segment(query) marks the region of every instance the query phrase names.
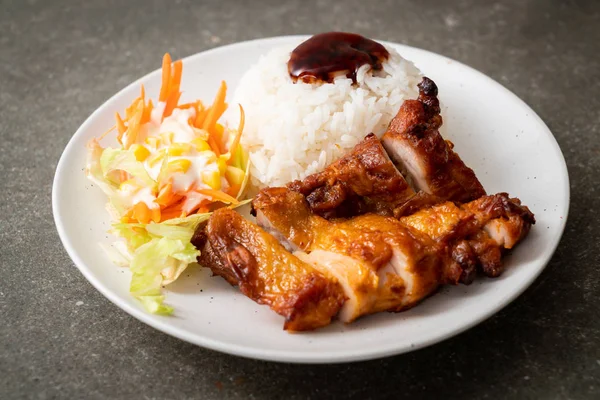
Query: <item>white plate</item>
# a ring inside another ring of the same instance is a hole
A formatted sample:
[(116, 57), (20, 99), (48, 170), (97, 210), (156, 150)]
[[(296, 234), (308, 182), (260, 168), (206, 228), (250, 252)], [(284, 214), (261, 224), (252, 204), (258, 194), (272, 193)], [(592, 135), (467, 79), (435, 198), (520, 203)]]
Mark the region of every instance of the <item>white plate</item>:
[[(442, 103), (446, 137), (452, 140), (464, 161), (473, 168), (489, 193), (505, 191), (521, 199), (535, 214), (537, 221), (526, 240), (505, 260), (508, 270), (498, 279), (480, 279), (470, 286), (448, 287), (412, 310), (398, 314), (383, 313), (365, 318), (347, 326), (337, 322), (326, 328), (311, 333), (289, 334), (282, 330), (283, 319), (265, 307), (255, 304), (220, 278), (210, 278), (207, 271), (192, 271), (170, 287), (166, 299), (176, 310), (174, 316), (164, 317), (149, 314), (128, 294), (129, 272), (110, 263), (97, 243), (108, 242), (109, 219), (104, 208), (106, 199), (99, 189), (92, 186), (84, 176), (85, 143), (114, 125), (114, 112), (123, 110), (138, 94), (141, 83), (145, 85), (146, 92), (157, 97), (161, 76), (158, 70), (142, 78), (115, 95), (92, 114), (72, 137), (58, 164), (53, 189), (53, 210), (58, 232), (68, 253), (84, 276), (104, 295), (119, 307), (150, 326), (189, 342), (223, 352), (259, 359), (308, 363), (330, 363), (369, 359), (406, 352), (435, 343), (466, 330), (497, 312), (524, 291), (541, 272), (553, 254), (565, 226), (569, 202), (568, 174), (563, 156), (551, 133), (535, 112), (508, 90), (483, 74), (455, 61), (423, 50), (390, 43), (438, 84)], [(231, 96), (243, 72), (255, 62), (260, 55), (274, 46), (300, 41), (303, 37), (280, 37), (233, 44), (185, 58), (182, 84), (184, 101), (200, 98), (210, 102), (222, 79), (228, 82)]]

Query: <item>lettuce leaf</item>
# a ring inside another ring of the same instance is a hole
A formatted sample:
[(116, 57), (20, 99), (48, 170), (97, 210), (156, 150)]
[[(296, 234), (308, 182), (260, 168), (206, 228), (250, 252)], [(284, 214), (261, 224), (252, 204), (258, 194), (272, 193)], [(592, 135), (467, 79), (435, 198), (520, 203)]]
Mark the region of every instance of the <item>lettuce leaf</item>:
[(88, 150), (87, 154), (86, 169), (86, 176), (104, 192), (109, 199), (109, 203), (107, 204), (107, 208), (110, 214), (114, 219), (118, 219), (125, 213), (127, 208), (123, 201), (119, 195), (119, 185), (108, 179), (103, 172), (101, 162), (101, 158), (105, 149), (100, 145), (96, 139), (92, 139), (87, 146)]
[(118, 181), (112, 178), (114, 171), (125, 171), (140, 181), (144, 186), (155, 190), (157, 187), (157, 182), (152, 179), (145, 168), (142, 162), (138, 161), (137, 160), (133, 152), (130, 150), (107, 148), (102, 152), (100, 159), (100, 164), (104, 177), (111, 182), (116, 184)]
[[(152, 222), (148, 224), (132, 223), (114, 223), (111, 232), (116, 235), (125, 239), (130, 256), (130, 269), (132, 273), (132, 278), (130, 286), (130, 293), (138, 299), (149, 312), (165, 315), (172, 313), (172, 307), (164, 304), (164, 295), (162, 295), (162, 287), (175, 281), (186, 269), (189, 265), (195, 262), (200, 253), (191, 243), (191, 239), (197, 226), (209, 218), (210, 213), (191, 215), (187, 217), (168, 220), (161, 223)], [(127, 259), (127, 255), (117, 259)]]

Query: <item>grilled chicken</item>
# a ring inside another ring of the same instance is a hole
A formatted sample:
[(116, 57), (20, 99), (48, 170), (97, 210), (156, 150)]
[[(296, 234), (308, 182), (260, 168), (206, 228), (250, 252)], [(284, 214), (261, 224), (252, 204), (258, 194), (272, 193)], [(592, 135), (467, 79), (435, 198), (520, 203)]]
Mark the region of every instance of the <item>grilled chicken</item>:
[(309, 176), (302, 180), (295, 181), (288, 184), (289, 188), (300, 193), (305, 196), (312, 210), (316, 213), (327, 218), (353, 216), (369, 212), (391, 215), (395, 207), (404, 202), (414, 195), (414, 191), (410, 188), (404, 178), (392, 163), (378, 138), (373, 134), (368, 134), (350, 153), (328, 166), (324, 171)]
[(338, 318), (347, 323), (363, 315), (381, 311), (399, 311), (412, 307), (433, 292), (442, 281), (440, 252), (433, 240), (418, 231), (403, 225), (396, 219), (374, 214), (367, 214), (348, 219), (327, 220), (312, 213), (308, 203), (301, 194), (286, 188), (267, 188), (260, 192), (252, 203), (259, 224), (288, 242), (288, 248), (297, 252), (302, 260), (309, 262), (318, 270), (337, 279), (344, 289), (347, 299)]
[(465, 165), (460, 158), (453, 150), (453, 144), (443, 139), (438, 130), (442, 123), (439, 102), (437, 98), (437, 87), (433, 81), (425, 77), (419, 85), (419, 100), (406, 100), (401, 106), (399, 111), (390, 124), (387, 131), (382, 138), (383, 146), (393, 161), (407, 179), (415, 191), (423, 191), (450, 201), (467, 202), (485, 195), (485, 191), (472, 170)]
[(493, 195), (486, 196), (462, 205), (457, 205), (451, 202), (446, 202), (423, 208), (409, 215), (400, 218), (400, 222), (424, 233), (436, 241), (446, 243), (450, 248), (452, 263), (445, 268), (445, 276), (449, 282), (455, 283), (459, 282), (470, 283), (475, 275), (475, 266), (480, 266), (482, 271), (487, 275), (493, 277), (497, 276), (503, 271), (501, 259), (503, 249), (510, 249), (523, 238), (527, 235), (531, 226), (535, 221), (534, 216), (526, 206), (522, 206), (518, 199), (510, 199), (506, 193), (501, 193)]
[(499, 193), (494, 195), (484, 196), (474, 201), (462, 205), (461, 208), (469, 212), (473, 213), (478, 223), (489, 236), (500, 246), (506, 249), (511, 249), (528, 234), (532, 224), (535, 224), (535, 219), (533, 214), (527, 206), (522, 205), (520, 200), (516, 198), (510, 198), (507, 193)]
[(291, 331), (300, 331), (313, 329), (327, 325), (338, 312), (344, 301), (343, 290), (337, 281), (325, 276), (310, 265), (285, 250), (276, 239), (234, 211), (224, 208), (214, 212), (206, 225), (197, 230), (192, 242), (201, 252), (198, 261), (201, 265), (208, 267), (217, 275), (224, 277), (230, 284), (239, 286), (242, 293), (258, 303), (268, 305), (272, 310), (285, 317), (284, 329)]

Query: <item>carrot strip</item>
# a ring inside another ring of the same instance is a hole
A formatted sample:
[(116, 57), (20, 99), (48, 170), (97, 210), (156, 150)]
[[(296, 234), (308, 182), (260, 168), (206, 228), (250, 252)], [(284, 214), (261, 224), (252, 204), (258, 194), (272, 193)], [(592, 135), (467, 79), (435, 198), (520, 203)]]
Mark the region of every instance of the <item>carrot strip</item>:
[(215, 121), (213, 126), (216, 126), (219, 119), (223, 114), (226, 110), (228, 106), (228, 104), (224, 102), (224, 103), (219, 105), (219, 107), (215, 110), (214, 115), (214, 117)]
[(115, 172), (118, 172), (119, 180), (121, 183), (126, 181), (129, 179), (129, 175), (126, 171), (120, 170), (119, 170)]
[(216, 201), (220, 201), (226, 203), (236, 204), (240, 203), (233, 197), (223, 192), (217, 190), (211, 189), (196, 189), (197, 192), (206, 196), (208, 196), (212, 198)]
[(183, 213), (182, 209), (182, 205), (181, 203), (175, 206), (171, 207), (170, 207), (161, 211), (161, 222), (169, 219), (181, 217)]
[(116, 125), (118, 131), (121, 136), (127, 129), (127, 128), (124, 123), (124, 122), (120, 116), (119, 113), (115, 113), (115, 117), (117, 122)]
[(215, 154), (217, 157), (221, 155), (220, 147), (219, 146), (213, 137), (209, 135), (208, 139), (207, 141), (212, 150)]
[(173, 65), (173, 75), (171, 80), (170, 89), (171, 92), (178, 92), (180, 88), (180, 86), (182, 75), (182, 60), (177, 60)]
[(133, 206), (133, 217), (139, 221), (141, 223), (142, 223), (146, 224), (150, 222), (151, 218), (151, 213), (147, 205), (143, 202), (139, 202)]
[(155, 207), (150, 210), (151, 212), (151, 218), (153, 222), (158, 223), (160, 222), (161, 218), (161, 211), (160, 207)]
[(103, 139), (105, 137), (111, 132), (116, 129), (116, 125), (113, 125), (113, 126), (99, 136), (97, 139), (99, 141)]
[(233, 185), (231, 185), (228, 190), (227, 193), (228, 194), (235, 198), (239, 192), (241, 188), (241, 185), (235, 184)]
[(209, 208), (205, 205), (201, 205), (196, 212), (196, 213), (200, 214), (204, 213), (208, 213), (209, 212)]
[(204, 109), (198, 110), (197, 113), (196, 119), (194, 125), (197, 128), (201, 129), (202, 126), (208, 112), (208, 110), (203, 108)]
[(237, 150), (244, 127), (245, 123), (245, 114), (243, 108), (240, 103), (239, 107), (240, 109), (240, 121), (236, 135), (233, 140), (230, 148), (229, 149), (230, 156), (228, 160), (228, 162), (232, 161)]
[(227, 87), (225, 81), (222, 81), (214, 101), (202, 125), (202, 129), (210, 130), (214, 125), (217, 121), (219, 116), (219, 112), (222, 114), (221, 108), (224, 106)]
[[(128, 123), (126, 141), (123, 145), (125, 149), (127, 149), (136, 142), (139, 131), (140, 126), (144, 108), (143, 102), (139, 98), (135, 105), (135, 108), (131, 110), (131, 114), (128, 119)], [(133, 103), (132, 106), (127, 110), (128, 114), (130, 112), (130, 108), (134, 107)]]
[(195, 101), (195, 102), (186, 103), (178, 105), (178, 107), (176, 108), (182, 109), (197, 108), (197, 103), (198, 105), (199, 101)]
[(165, 101), (169, 93), (169, 90), (171, 78), (171, 58), (168, 52), (164, 54), (162, 65), (162, 83), (159, 96), (159, 101)]
[(133, 208), (132, 206), (121, 218), (121, 222), (124, 223), (128, 223), (133, 222), (133, 217), (132, 219), (133, 212)]
[(171, 115), (173, 110), (177, 107), (177, 104), (179, 99), (181, 95), (181, 92), (172, 92), (166, 102), (165, 108), (163, 114), (163, 118)]
[(152, 100), (149, 100), (147, 105), (145, 106), (142, 117), (141, 123), (143, 124), (149, 122), (151, 118), (151, 114), (154, 107), (153, 104)]
[(126, 132), (127, 128), (125, 125), (118, 112), (115, 115), (116, 123), (116, 127), (118, 132), (117, 136), (117, 140), (122, 144), (122, 138), (124, 133)]
[(182, 197), (175, 194), (172, 189), (172, 184), (168, 183), (160, 189), (159, 195), (157, 197), (155, 201), (158, 204), (164, 207), (166, 207), (174, 203)]

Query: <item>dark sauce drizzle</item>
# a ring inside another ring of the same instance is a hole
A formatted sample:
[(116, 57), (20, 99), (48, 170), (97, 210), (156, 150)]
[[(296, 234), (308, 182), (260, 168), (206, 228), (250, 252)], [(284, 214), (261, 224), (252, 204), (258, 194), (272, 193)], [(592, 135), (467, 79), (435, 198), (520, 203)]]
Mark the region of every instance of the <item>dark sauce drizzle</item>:
[(357, 34), (338, 32), (329, 32), (312, 36), (293, 50), (288, 63), (288, 70), (291, 77), (294, 82), (300, 81), (308, 83), (326, 82), (331, 83), (337, 75), (343, 73), (356, 84), (356, 73), (361, 66), (369, 64), (374, 71), (382, 70), (382, 64), (390, 55), (383, 45)]

